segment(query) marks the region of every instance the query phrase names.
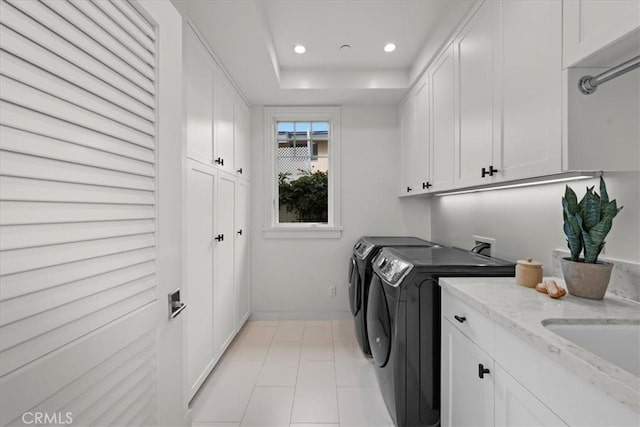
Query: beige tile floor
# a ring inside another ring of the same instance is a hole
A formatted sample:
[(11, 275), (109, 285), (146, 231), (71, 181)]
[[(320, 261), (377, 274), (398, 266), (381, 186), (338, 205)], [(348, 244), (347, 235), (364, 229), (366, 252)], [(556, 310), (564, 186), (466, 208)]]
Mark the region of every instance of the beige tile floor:
[(271, 426), (276, 427), (358, 427), (393, 426), (376, 383), (374, 368), (371, 360), (363, 356), (355, 340), (352, 320), (344, 321), (252, 321), (247, 323), (231, 345), (192, 403), (193, 426), (200, 427)]

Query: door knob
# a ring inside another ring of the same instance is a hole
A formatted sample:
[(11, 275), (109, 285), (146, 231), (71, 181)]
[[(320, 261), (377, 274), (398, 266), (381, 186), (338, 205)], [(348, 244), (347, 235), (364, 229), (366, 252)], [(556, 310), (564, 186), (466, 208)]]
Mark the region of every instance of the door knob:
[(179, 315), (186, 307), (186, 304), (181, 301), (180, 288), (179, 288), (168, 294), (169, 318), (172, 319)]

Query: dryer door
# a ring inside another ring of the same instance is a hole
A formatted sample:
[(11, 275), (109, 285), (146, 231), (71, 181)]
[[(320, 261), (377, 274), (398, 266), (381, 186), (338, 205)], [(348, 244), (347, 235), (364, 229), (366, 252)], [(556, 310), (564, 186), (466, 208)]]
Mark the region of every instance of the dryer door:
[(361, 276), (358, 270), (358, 266), (355, 257), (352, 256), (350, 259), (349, 270), (349, 302), (352, 315), (356, 315), (360, 309), (361, 305)]
[(375, 364), (380, 367), (384, 367), (388, 361), (391, 348), (391, 320), (383, 285), (378, 275), (374, 273), (373, 277), (370, 284), (367, 309), (367, 331), (372, 354)]

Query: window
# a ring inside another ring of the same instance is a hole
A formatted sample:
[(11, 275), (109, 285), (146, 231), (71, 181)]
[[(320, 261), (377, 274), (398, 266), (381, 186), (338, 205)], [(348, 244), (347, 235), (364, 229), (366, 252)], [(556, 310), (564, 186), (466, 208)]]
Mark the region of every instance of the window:
[(271, 168), (267, 168), (267, 182), (271, 184), (271, 197), (267, 198), (266, 217), (269, 224), (265, 229), (266, 237), (340, 237), (339, 183), (340, 123), (340, 109), (336, 107), (266, 107), (265, 112), (265, 157), (271, 164)]

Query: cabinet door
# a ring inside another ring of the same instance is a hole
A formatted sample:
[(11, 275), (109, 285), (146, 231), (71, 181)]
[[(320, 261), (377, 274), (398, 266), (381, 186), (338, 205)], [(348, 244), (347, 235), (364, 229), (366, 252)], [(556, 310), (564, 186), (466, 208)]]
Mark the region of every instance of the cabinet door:
[(234, 238), (235, 234), (234, 223), (235, 199), (235, 177), (220, 172), (217, 183), (217, 213), (215, 234), (222, 238), (215, 242), (215, 260), (216, 264), (214, 286), (214, 343), (216, 354), (221, 355), (230, 342), (234, 335), (236, 322), (235, 317), (234, 253)]
[(248, 183), (239, 180), (236, 185), (235, 240), (235, 260), (236, 308), (237, 329), (239, 329), (247, 319), (250, 313), (250, 292), (249, 269), (249, 239), (250, 233), (249, 226), (249, 200), (250, 196)]
[[(493, 426), (494, 422), (493, 414), (494, 396), (493, 360), (470, 340), (466, 337), (447, 320), (443, 318), (442, 327), (441, 387), (441, 414), (443, 426)], [(491, 371), (483, 377), (479, 378), (479, 363)]]
[(211, 164), (213, 156), (213, 97), (215, 66), (211, 58), (199, 40), (191, 30), (187, 28), (185, 38), (185, 74), (186, 96), (187, 130), (187, 157)]
[(412, 182), (411, 170), (412, 164), (412, 152), (415, 139), (415, 130), (414, 126), (415, 112), (415, 98), (412, 96), (408, 96), (404, 103), (399, 106), (400, 129), (401, 159), (401, 194), (415, 194), (418, 190)]
[(455, 97), (454, 82), (455, 76), (453, 52), (452, 44), (436, 61), (430, 70), (429, 75), (431, 107), (430, 112), (431, 117), (430, 124), (431, 136), (430, 140), (431, 156), (431, 191), (437, 191), (453, 188), (454, 168), (455, 122)]
[(491, 181), (491, 177), (482, 178), (480, 169), (492, 166), (492, 153), (496, 130), (494, 108), (494, 18), (495, 2), (485, 2), (468, 23), (455, 41), (458, 74), (459, 122), (459, 133), (455, 155), (455, 187), (462, 187), (487, 183)]
[(235, 125), (235, 169), (237, 175), (246, 179), (250, 178), (250, 112), (249, 108), (238, 94), (236, 98)]
[(426, 77), (419, 81), (413, 95), (415, 108), (414, 127), (414, 142), (411, 148), (412, 153), (411, 157), (410, 170), (411, 183), (415, 186), (418, 192), (425, 192), (429, 190), (430, 181), (429, 170), (430, 163), (429, 136), (429, 110), (428, 81)]
[(494, 368), (495, 388), (495, 426), (537, 426), (541, 427), (552, 426), (565, 426), (567, 425), (554, 413), (496, 363)]
[[(563, 67), (567, 68), (575, 65), (582, 60), (617, 41), (627, 37), (630, 44), (638, 48), (637, 32), (640, 26), (640, 2), (636, 0), (563, 0)], [(601, 64), (612, 66), (618, 64)]]
[(221, 69), (218, 69), (216, 78), (215, 97), (215, 146), (216, 150), (215, 159), (222, 170), (235, 174), (234, 163), (234, 134), (235, 126), (234, 122), (235, 110), (235, 100), (236, 94), (235, 89), (227, 77)]
[(499, 96), (495, 103), (502, 106), (502, 142), (494, 145), (493, 166), (500, 171), (493, 181), (513, 180), (560, 172), (562, 167), (561, 116), (562, 73), (561, 62), (562, 3), (555, 0), (539, 0), (534, 2), (510, 1), (495, 2), (499, 12), (501, 36), (496, 46), (500, 49), (501, 66), (497, 72)]
[(193, 161), (188, 161), (186, 207), (187, 212), (186, 253), (186, 282), (183, 287), (184, 300), (188, 307), (184, 312), (185, 316), (187, 373), (189, 400), (194, 395), (213, 367), (214, 362), (213, 323), (213, 306), (214, 302), (213, 287), (213, 242), (215, 169), (203, 166)]

